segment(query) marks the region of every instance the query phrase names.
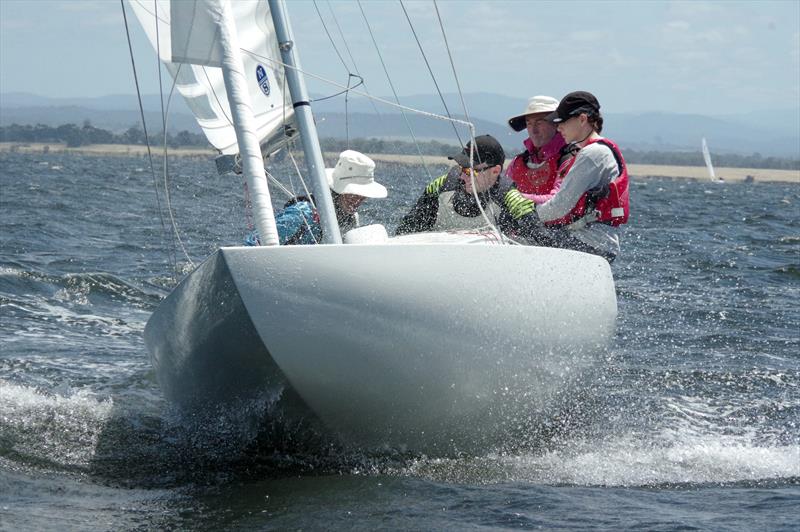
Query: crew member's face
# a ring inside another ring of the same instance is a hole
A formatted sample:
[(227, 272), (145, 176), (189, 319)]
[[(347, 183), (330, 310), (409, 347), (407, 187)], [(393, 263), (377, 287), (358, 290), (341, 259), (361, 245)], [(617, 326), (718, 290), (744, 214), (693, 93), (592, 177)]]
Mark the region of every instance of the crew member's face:
[[(466, 191), (471, 194), (475, 191), (479, 193), (487, 190), (496, 183), (500, 170), (500, 165), (489, 167), (484, 164), (480, 165), (476, 165), (472, 168), (462, 168), (460, 178), (464, 184)], [(474, 181), (471, 175), (474, 175)]]
[(537, 113), (526, 115), (525, 118), (526, 128), (530, 139), (536, 147), (541, 147), (548, 143), (557, 132), (556, 126), (544, 118), (550, 114), (546, 112), (544, 113)]
[(557, 129), (567, 143), (580, 141), (586, 137), (587, 121), (587, 115), (583, 113), (578, 115), (569, 117), (569, 118), (557, 124)]
[(354, 194), (342, 194), (338, 196), (339, 207), (343, 214), (349, 215), (355, 213), (358, 208), (363, 202), (366, 197)]

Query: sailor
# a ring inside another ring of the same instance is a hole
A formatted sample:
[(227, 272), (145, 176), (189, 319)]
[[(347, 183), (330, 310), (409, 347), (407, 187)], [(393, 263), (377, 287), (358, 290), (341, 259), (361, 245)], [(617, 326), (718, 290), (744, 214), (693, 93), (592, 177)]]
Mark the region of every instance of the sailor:
[(619, 252), (620, 225), (627, 223), (629, 212), (628, 177), (627, 166), (617, 145), (601, 136), (603, 121), (598, 100), (590, 92), (578, 91), (567, 94), (560, 102), (556, 110), (548, 116), (570, 147), (574, 155), (561, 164), (551, 198), (538, 205), (514, 188), (505, 193), (504, 202), (515, 222), (515, 230), (533, 244), (572, 249), (597, 254), (612, 262)]
[(556, 110), (559, 101), (549, 96), (540, 95), (531, 97), (522, 113), (508, 119), (509, 126), (515, 131), (527, 130), (528, 136), (523, 143), (526, 150), (515, 156), (506, 171), (506, 175), (523, 195), (540, 195), (550, 193), (554, 186), (559, 166), (570, 154), (562, 150), (566, 143), (554, 124), (547, 119), (548, 115)]
[[(418, 232), (484, 228), (489, 225), (481, 212), (481, 207), (492, 224), (503, 208), (502, 195), (500, 191), (500, 177), (505, 161), (505, 153), (499, 142), (489, 134), (475, 137), (474, 150), (469, 141), (462, 151), (448, 158), (456, 163), (448, 172), (429, 183), (409, 213), (404, 216), (396, 230), (397, 235)], [(472, 161), (469, 159), (472, 150)]]
[[(371, 158), (357, 151), (347, 150), (341, 153), (335, 167), (325, 169), (339, 225), (342, 233), (359, 226), (359, 219), (357, 210), (366, 198), (386, 198), (388, 193), (386, 188), (374, 180), (375, 163)], [(303, 195), (290, 199), (275, 219), (281, 245), (314, 244), (322, 240), (322, 229), (317, 211), (314, 205), (313, 197)], [(258, 233), (254, 231), (245, 238), (245, 245), (260, 245)]]

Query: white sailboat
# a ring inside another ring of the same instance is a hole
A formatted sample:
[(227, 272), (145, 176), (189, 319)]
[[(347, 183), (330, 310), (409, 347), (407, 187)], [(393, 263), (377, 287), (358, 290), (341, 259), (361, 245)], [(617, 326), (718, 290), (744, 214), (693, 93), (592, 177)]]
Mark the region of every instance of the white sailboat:
[[(513, 245), (492, 234), (429, 233), (388, 239), (385, 230), (362, 231), (341, 241), (323, 171), (324, 165), (282, 0), (232, 3), (217, 0), (159, 3), (157, 19), (149, 2), (129, 1), (212, 143), (224, 153), (241, 152), (262, 238), (275, 230), (258, 143), (281, 131), (294, 110), (319, 206), (325, 237), (324, 245), (302, 246), (222, 247), (182, 280), (157, 308), (146, 325), (145, 338), (159, 383), (168, 399), (186, 409), (235, 406), (254, 398), (279, 392), (296, 416), (314, 416), (344, 442), (362, 447), (390, 447), (436, 454), (485, 450), (501, 444), (538, 412), (545, 411), (570, 392), (580, 377), (597, 364), (614, 334), (617, 307), (614, 282), (608, 262), (599, 257), (574, 251)], [(291, 98), (281, 92), (285, 75)]]
[(705, 137), (703, 137), (701, 147), (704, 160), (706, 167), (708, 171), (710, 180), (717, 182), (723, 181), (723, 179), (716, 177), (714, 168), (711, 159), (710, 153)]

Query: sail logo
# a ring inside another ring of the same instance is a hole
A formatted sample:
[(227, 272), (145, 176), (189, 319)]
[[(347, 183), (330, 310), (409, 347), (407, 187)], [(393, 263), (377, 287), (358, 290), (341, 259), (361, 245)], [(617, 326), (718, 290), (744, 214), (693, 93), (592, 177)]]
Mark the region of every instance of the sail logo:
[(267, 75), (267, 71), (263, 65), (258, 64), (256, 69), (256, 73), (257, 81), (262, 92), (267, 96), (269, 96), (271, 91), (270, 86), (269, 80)]

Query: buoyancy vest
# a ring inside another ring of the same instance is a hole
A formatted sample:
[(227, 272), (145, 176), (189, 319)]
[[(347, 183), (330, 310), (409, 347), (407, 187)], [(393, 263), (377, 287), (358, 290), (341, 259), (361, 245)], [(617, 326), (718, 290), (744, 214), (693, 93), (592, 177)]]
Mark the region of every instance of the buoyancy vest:
[(541, 147), (537, 148), (530, 139), (525, 139), (524, 144), (526, 149), (514, 158), (506, 171), (506, 175), (515, 183), (517, 189), (524, 194), (533, 194), (538, 195), (551, 193), (557, 178), (559, 165), (562, 160), (565, 143), (560, 134), (556, 133), (550, 141)]
[[(432, 229), (434, 231), (447, 231), (465, 229), (474, 229), (483, 228), (488, 226), (486, 219), (482, 215), (472, 216), (463, 216), (456, 211), (453, 204), (453, 200), (457, 191), (447, 191), (440, 194), (438, 198), (439, 204), (435, 223)], [(490, 220), (494, 220), (500, 212), (501, 207), (491, 199), (483, 206), (484, 211)]]
[[(611, 150), (618, 167), (618, 176), (607, 185), (586, 191), (568, 214), (561, 218), (545, 222), (546, 226), (552, 227), (567, 226), (582, 220), (582, 226), (592, 223), (602, 223), (613, 226), (618, 226), (627, 222), (629, 217), (629, 195), (628, 186), (629, 180), (627, 166), (617, 144), (603, 137), (587, 141), (584, 147), (594, 143), (599, 143), (605, 145)], [(562, 163), (558, 170), (557, 179), (565, 179), (569, 171), (577, 158), (577, 154)]]
[(558, 176), (558, 157), (552, 157), (540, 163), (529, 163), (530, 159), (530, 153), (526, 151), (516, 156), (512, 161), (507, 171), (508, 177), (512, 179), (520, 192), (527, 194), (546, 194), (552, 190)]

